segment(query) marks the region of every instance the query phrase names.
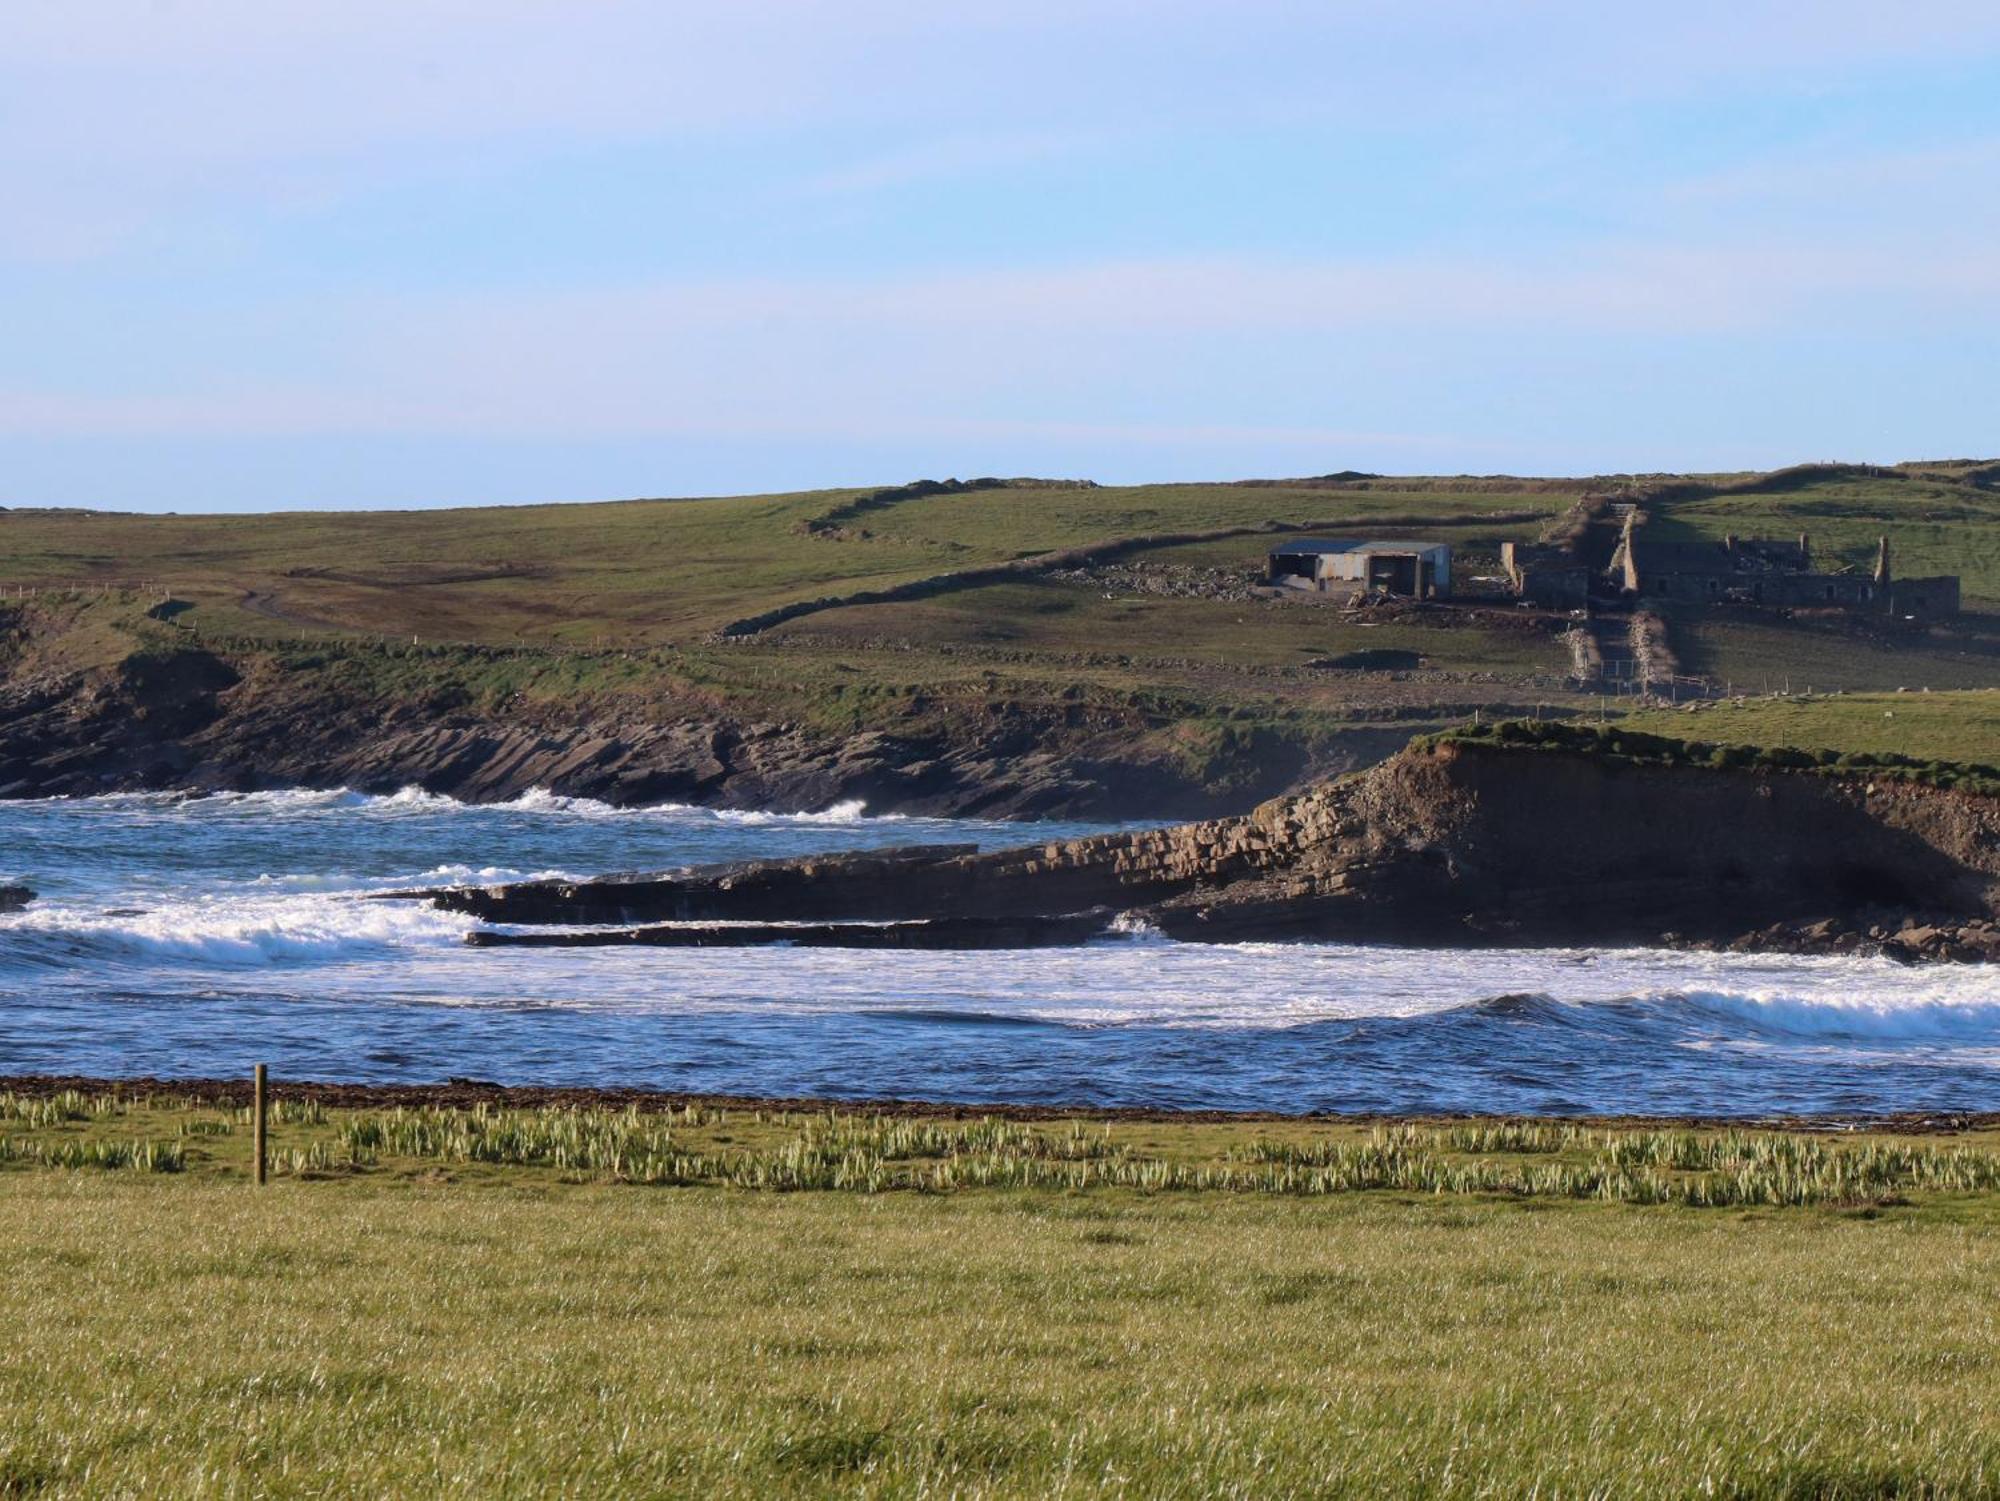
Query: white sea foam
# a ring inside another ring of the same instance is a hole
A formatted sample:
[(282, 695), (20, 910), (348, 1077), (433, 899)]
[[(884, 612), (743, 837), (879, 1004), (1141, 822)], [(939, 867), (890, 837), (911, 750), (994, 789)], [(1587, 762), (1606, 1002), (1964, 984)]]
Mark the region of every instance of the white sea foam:
[(863, 800), (842, 801), (820, 811), (792, 812), (714, 808), (682, 803), (666, 803), (624, 808), (590, 798), (561, 795), (542, 789), (533, 789), (512, 800), (495, 806), (511, 811), (556, 814), (588, 818), (669, 818), (751, 826), (775, 824), (821, 825), (903, 821), (903, 814), (868, 815)]
[[(2000, 983), (1975, 970), (1935, 986), (1924, 984), (1897, 995), (1867, 990), (1802, 995), (1779, 992), (1696, 992), (1664, 1000), (1771, 1033), (1780, 1033), (1801, 1039), (2000, 1043)], [(1663, 1004), (1662, 998), (1645, 998), (1650, 1004)]]
[(40, 904), (0, 919), (0, 939), (84, 951), (113, 952), (140, 959), (235, 965), (291, 960), (335, 960), (359, 954), (458, 944), (473, 920), (412, 903), (386, 903), (325, 896), (291, 895), (200, 899), (108, 911), (69, 904)]
[(1134, 912), (1122, 912), (1115, 916), (1109, 925), (1108, 932), (1126, 940), (1166, 941), (1158, 927), (1146, 918)]
[(1693, 1047), (1719, 1037), (1845, 1048), (1901, 1043), (1973, 1048), (2000, 1047), (2000, 999), (1985, 974), (1966, 968), (1907, 969), (1884, 961), (1778, 959), (1639, 951), (1439, 950), (1323, 945), (1192, 945), (1143, 935), (1076, 948), (989, 953), (764, 948), (484, 950), (484, 988), (497, 1006), (539, 997), (585, 1010), (833, 1015), (920, 1010), (927, 1015), (998, 1016), (1074, 1026), (1263, 1031), (1345, 1022), (1551, 1031), (1574, 1027), (1602, 1035), (1631, 1034), (1635, 1046)]
[(441, 885), (489, 885), (516, 882), (585, 879), (580, 873), (553, 867), (533, 869), (491, 865), (477, 866), (461, 862), (439, 864), (413, 874), (382, 877), (359, 877), (343, 872), (286, 874), (261, 873), (248, 884), (260, 894), (264, 892), (362, 894)]

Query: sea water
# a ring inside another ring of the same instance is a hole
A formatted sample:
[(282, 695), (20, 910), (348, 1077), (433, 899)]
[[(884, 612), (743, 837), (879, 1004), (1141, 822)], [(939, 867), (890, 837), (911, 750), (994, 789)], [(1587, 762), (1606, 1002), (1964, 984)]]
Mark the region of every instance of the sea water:
[(871, 817), (857, 804), (789, 816), (672, 807), (633, 811), (535, 793), (505, 806), (465, 806), (413, 791), (394, 796), (295, 791), (193, 798), (147, 794), (0, 804), (0, 881), (23, 880), (42, 894), (26, 911), (0, 917), (0, 1074), (238, 1076), (262, 1060), (280, 1077), (367, 1081), (604, 1084), (711, 1093), (1293, 1111), (1612, 1112), (1739, 1115), (2000, 1109), (2000, 978), (1981, 966), (1904, 968), (1883, 960), (1722, 955), (1633, 949), (1459, 951), (1345, 944), (1201, 946), (1131, 931), (1073, 949), (965, 953), (806, 949), (477, 949), (462, 942), (472, 919), (365, 895), (406, 886), (669, 868), (689, 863), (945, 841), (997, 846), (1074, 836), (1106, 827)]

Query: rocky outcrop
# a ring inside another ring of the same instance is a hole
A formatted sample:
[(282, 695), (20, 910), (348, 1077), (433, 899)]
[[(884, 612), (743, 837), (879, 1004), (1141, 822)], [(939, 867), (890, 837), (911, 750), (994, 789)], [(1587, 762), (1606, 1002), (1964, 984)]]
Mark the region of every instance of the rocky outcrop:
[(510, 931), (494, 929), (475, 930), (467, 939), (474, 946), (576, 946), (735, 947), (769, 945), (863, 949), (1010, 949), (1067, 946), (1081, 943), (1102, 931), (1110, 913), (1091, 913), (1013, 918), (960, 917), (898, 922), (668, 924), (611, 929)]
[(34, 901), (39, 893), (24, 884), (0, 885), (0, 914), (15, 912), (22, 910)]
[(1453, 944), (1723, 943), (1777, 924), (1876, 924), (1917, 912), (1969, 926), (2000, 914), (2000, 799), (1908, 782), (1765, 770), (1640, 764), (1605, 756), (1450, 742), (1411, 749), (1374, 770), (1266, 803), (1246, 816), (986, 853), (949, 846), (685, 870), (651, 877), (450, 889), (427, 894), (440, 905), (496, 922), (527, 925), (1022, 920), (1103, 912), (1188, 940), (1332, 939)]
[(1934, 918), (1913, 914), (1898, 921), (1868, 923), (1827, 919), (1811, 923), (1781, 923), (1741, 936), (1728, 946), (1738, 952), (1877, 954), (1902, 961), (2000, 962), (2000, 920), (1985, 918), (1960, 920), (1948, 915)]

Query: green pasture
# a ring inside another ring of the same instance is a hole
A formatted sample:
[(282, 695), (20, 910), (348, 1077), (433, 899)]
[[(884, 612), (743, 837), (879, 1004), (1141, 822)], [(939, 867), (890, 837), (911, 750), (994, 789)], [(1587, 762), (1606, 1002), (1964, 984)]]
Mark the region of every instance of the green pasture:
[(2000, 614), (1969, 613), (1954, 622), (1909, 635), (1864, 633), (1842, 624), (1762, 618), (1747, 612), (1709, 613), (1677, 609), (1668, 612), (1671, 638), (1685, 671), (1703, 675), (1730, 692), (1756, 695), (1841, 689), (1867, 691), (1979, 689), (2000, 684)]
[(1619, 725), (1650, 733), (1720, 743), (1804, 750), (1902, 754), (1922, 759), (1986, 765), (2000, 764), (2000, 687), (1954, 693), (1879, 693), (1712, 702), (1694, 708), (1647, 710), (1624, 716)]
[[(283, 1110), (273, 1129), (279, 1171), (266, 1189), (247, 1183), (243, 1115), (196, 1102), (21, 1101), (7, 1101), (0, 1183), (0, 1494), (48, 1497), (192, 1495), (1731, 1496), (1980, 1496), (2000, 1485), (2000, 1252), (1991, 1140), (1584, 1128), (1542, 1122), (1396, 1126), (890, 1120), (697, 1109), (670, 1113)], [(179, 1170), (85, 1162), (91, 1142), (176, 1144)], [(1605, 1185), (1713, 1184), (1722, 1203), (1605, 1198)]]

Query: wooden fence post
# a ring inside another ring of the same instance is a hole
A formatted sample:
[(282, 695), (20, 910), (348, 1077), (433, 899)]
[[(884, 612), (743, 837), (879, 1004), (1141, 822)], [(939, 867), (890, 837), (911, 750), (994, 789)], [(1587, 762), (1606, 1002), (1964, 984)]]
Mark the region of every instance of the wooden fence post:
[(253, 1113), (254, 1182), (263, 1186), (267, 1180), (267, 1129), (268, 1095), (267, 1066), (261, 1062), (254, 1067)]

